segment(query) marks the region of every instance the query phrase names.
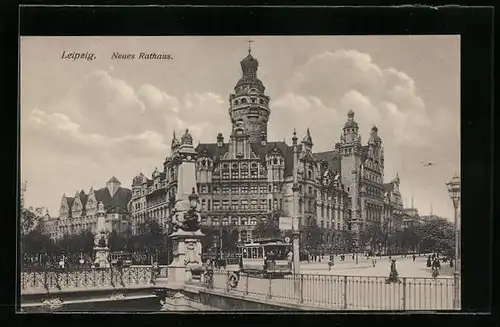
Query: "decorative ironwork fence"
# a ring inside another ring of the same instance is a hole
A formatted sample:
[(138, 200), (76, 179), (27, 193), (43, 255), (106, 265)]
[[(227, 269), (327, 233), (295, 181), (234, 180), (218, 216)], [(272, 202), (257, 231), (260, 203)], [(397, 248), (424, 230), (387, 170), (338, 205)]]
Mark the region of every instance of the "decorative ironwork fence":
[(293, 275), (280, 278), (264, 278), (241, 273), (236, 284), (234, 275), (229, 271), (218, 270), (214, 272), (213, 281), (213, 290), (257, 298), (273, 299), (277, 301), (308, 305), (321, 309), (340, 310), (453, 310), (453, 302), (454, 280), (449, 278), (417, 278), (401, 277), (397, 283), (387, 283), (385, 277), (316, 275), (304, 274)]
[(88, 268), (43, 270), (37, 269), (21, 272), (21, 290), (34, 289), (47, 289), (79, 288), (102, 287), (114, 287), (118, 285), (144, 285), (155, 284), (155, 279), (159, 276), (164, 276), (168, 273), (166, 266), (160, 266), (157, 270), (153, 270), (151, 266), (143, 266), (141, 267), (128, 267), (121, 270), (115, 269), (96, 269)]

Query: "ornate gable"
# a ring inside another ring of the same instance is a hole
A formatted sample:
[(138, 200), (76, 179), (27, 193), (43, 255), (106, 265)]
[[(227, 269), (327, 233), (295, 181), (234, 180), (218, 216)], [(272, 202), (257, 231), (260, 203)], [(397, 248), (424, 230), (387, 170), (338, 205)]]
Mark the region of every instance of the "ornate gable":
[(83, 208), (83, 206), (80, 199), (79, 192), (76, 192), (74, 202), (73, 200), (72, 211), (73, 217), (77, 217), (81, 215)]
[(65, 194), (63, 194), (61, 201), (60, 207), (59, 214), (60, 217), (64, 218), (68, 217), (70, 211), (70, 207), (69, 207), (67, 198)]
[(88, 213), (93, 212), (97, 209), (97, 201), (95, 195), (94, 189), (92, 187), (89, 192), (87, 201), (85, 205), (85, 208)]

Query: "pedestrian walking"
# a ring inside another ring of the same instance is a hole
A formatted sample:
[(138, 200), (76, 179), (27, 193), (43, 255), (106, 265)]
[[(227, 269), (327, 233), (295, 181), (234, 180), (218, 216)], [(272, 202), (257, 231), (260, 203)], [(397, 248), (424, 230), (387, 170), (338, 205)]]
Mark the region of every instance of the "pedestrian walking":
[(392, 283), (400, 283), (400, 281), (398, 277), (398, 272), (396, 266), (396, 260), (391, 260), (390, 272), (389, 276), (386, 280), (386, 282), (387, 284)]
[(373, 256), (372, 259), (372, 263), (373, 267), (375, 267), (377, 262), (377, 260), (375, 256)]
[(413, 262), (415, 262), (416, 257), (414, 253), (412, 257), (413, 258)]

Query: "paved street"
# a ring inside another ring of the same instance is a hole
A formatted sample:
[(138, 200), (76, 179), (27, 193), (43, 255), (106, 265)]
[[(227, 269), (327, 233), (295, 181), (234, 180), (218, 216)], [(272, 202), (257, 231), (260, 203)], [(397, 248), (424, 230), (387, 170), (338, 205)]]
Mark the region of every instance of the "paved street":
[[(390, 270), (390, 261), (387, 257), (377, 258), (377, 262), (375, 267), (372, 266), (371, 259), (367, 260), (366, 257), (358, 257), (358, 265), (349, 257), (343, 262), (337, 257), (335, 260), (335, 266), (329, 271), (327, 262), (313, 263), (301, 262), (301, 272), (305, 274), (320, 274), (337, 275), (360, 276), (373, 276), (388, 277)], [(404, 258), (399, 257), (394, 257), (396, 260), (396, 266), (400, 277), (412, 277), (427, 278), (431, 277), (431, 269), (426, 267), (426, 256), (417, 257), (413, 263), (411, 256)], [(443, 263), (440, 277), (452, 278), (452, 270), (447, 263)]]
[[(332, 309), (383, 310), (423, 310), (452, 309), (453, 287), (452, 271), (447, 264), (443, 264), (443, 272), (440, 278), (434, 279), (430, 277), (430, 271), (426, 266), (426, 258), (422, 256), (413, 261), (411, 257), (395, 257), (400, 278), (406, 277), (404, 283), (386, 284), (385, 280), (389, 274), (390, 266), (390, 260), (386, 257), (378, 258), (376, 266), (372, 266), (371, 260), (364, 258), (358, 257), (358, 265), (349, 257), (343, 262), (336, 260), (333, 268), (329, 272), (327, 262), (319, 263), (301, 263), (301, 272), (306, 276), (301, 279), (292, 277), (277, 279), (269, 279), (243, 276), (235, 289), (230, 289), (229, 292), (260, 298), (271, 298), (279, 301), (296, 302)], [(227, 292), (227, 276), (221, 273), (215, 276), (215, 288)], [(229, 269), (238, 267), (227, 267)]]

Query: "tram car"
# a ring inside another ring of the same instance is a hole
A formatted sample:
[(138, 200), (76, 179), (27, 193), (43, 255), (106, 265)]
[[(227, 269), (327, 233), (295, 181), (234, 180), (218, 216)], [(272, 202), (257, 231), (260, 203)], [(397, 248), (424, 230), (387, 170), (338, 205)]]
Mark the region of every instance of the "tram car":
[(293, 270), (292, 262), (293, 260), (292, 249), (292, 245), (281, 241), (280, 239), (261, 239), (249, 242), (239, 246), (239, 251), (241, 255), (240, 264), (240, 272), (246, 273), (250, 275), (258, 275), (264, 277), (279, 277), (292, 274)]

